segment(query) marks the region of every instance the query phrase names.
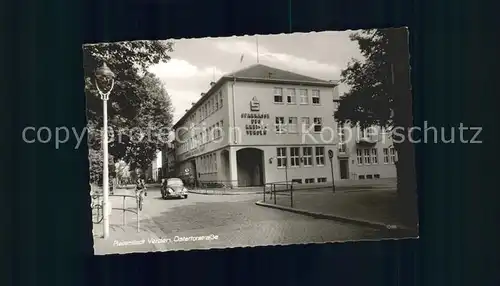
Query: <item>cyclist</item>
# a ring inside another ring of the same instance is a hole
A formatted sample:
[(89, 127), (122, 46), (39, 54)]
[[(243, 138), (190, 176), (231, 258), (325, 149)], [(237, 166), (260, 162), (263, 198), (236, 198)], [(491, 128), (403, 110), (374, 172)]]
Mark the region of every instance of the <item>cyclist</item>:
[(138, 201), (139, 199), (139, 210), (142, 210), (142, 204), (144, 201), (144, 197), (148, 195), (148, 192), (146, 186), (146, 182), (144, 174), (137, 172), (137, 179), (135, 183), (135, 196), (136, 194)]
[(136, 181), (136, 194), (140, 195), (143, 194), (146, 196), (147, 196), (147, 190), (145, 181), (145, 177), (143, 174), (139, 174)]

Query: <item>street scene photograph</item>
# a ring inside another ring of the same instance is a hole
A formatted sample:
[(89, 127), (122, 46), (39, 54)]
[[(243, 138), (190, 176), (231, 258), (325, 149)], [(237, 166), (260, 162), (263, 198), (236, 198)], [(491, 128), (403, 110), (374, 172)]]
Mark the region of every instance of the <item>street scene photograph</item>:
[(419, 238), (418, 204), (414, 147), (411, 136), (413, 124), (408, 34), (407, 28), (392, 28), (216, 38), (151, 40), (88, 44), (82, 46), (86, 103), (90, 206), (95, 255), (324, 243)]

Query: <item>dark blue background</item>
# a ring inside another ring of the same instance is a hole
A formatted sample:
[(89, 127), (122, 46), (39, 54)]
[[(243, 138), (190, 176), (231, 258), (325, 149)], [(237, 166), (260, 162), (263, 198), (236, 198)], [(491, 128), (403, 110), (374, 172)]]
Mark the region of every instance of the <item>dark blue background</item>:
[[(498, 263), (495, 230), (499, 227), (493, 211), (497, 201), (491, 196), (498, 191), (495, 133), (498, 112), (493, 100), (498, 94), (495, 73), (496, 48), (485, 40), (496, 38), (493, 10), (478, 1), (391, 1), (339, 2), (323, 0), (291, 1), (273, 0), (238, 1), (207, 0), (93, 0), (71, 1), (63, 0), (25, 1), (20, 0), (1, 10), (2, 26), (7, 32), (2, 42), (5, 49), (0, 62), (6, 72), (2, 76), (2, 97), (7, 103), (1, 117), (5, 124), (1, 150), (5, 153), (3, 177), (2, 218), (6, 219), (0, 235), (8, 234), (1, 247), (6, 247), (4, 274), (0, 275), (11, 285), (232, 285), (498, 285), (493, 276), (494, 264)], [(89, 211), (87, 146), (74, 151), (73, 144), (65, 144), (58, 151), (50, 144), (23, 144), (20, 131), (26, 126), (74, 126), (80, 129), (85, 126), (85, 107), (81, 47), (82, 43), (143, 39), (157, 39), (353, 29), (404, 26), (410, 26), (412, 75), (416, 126), (426, 120), (434, 126), (458, 126), (459, 122), (472, 126), (483, 126), (482, 145), (437, 144), (417, 146), (417, 152), (421, 198), (421, 241), (394, 241), (235, 249), (224, 251), (201, 251), (119, 256), (93, 257), (90, 216)]]

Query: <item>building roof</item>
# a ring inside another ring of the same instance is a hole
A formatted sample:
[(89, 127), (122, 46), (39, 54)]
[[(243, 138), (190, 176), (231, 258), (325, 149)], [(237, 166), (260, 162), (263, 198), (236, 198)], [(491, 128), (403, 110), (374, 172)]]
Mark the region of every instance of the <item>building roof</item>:
[(242, 78), (265, 79), (270, 79), (290, 81), (301, 82), (308, 82), (322, 84), (332, 83), (331, 82), (299, 74), (284, 70), (271, 67), (261, 64), (255, 64), (227, 75), (224, 76), (232, 78), (234, 77), (244, 79)]
[(201, 95), (200, 99), (174, 124), (173, 128), (175, 129), (181, 125), (185, 120), (195, 110), (210, 96), (222, 86), (226, 82), (235, 80), (249, 82), (272, 83), (303, 85), (329, 87), (335, 87), (339, 84), (337, 80), (332, 80), (328, 81), (315, 78), (272, 67), (261, 64), (255, 64), (239, 70), (222, 76), (216, 83), (212, 84), (209, 90)]

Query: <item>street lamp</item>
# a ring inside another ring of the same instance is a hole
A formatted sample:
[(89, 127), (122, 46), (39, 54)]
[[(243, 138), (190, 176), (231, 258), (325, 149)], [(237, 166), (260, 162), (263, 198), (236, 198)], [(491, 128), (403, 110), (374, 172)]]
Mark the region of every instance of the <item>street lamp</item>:
[[(103, 208), (104, 212), (103, 217), (103, 236), (106, 240), (109, 236), (109, 184), (108, 161), (108, 137), (107, 114), (107, 103), (110, 94), (114, 86), (114, 79), (115, 75), (104, 62), (101, 67), (97, 68), (95, 71), (95, 84), (101, 99), (103, 102), (103, 134), (102, 139), (103, 161)], [(108, 86), (108, 90), (104, 91), (99, 88), (99, 82)]]

